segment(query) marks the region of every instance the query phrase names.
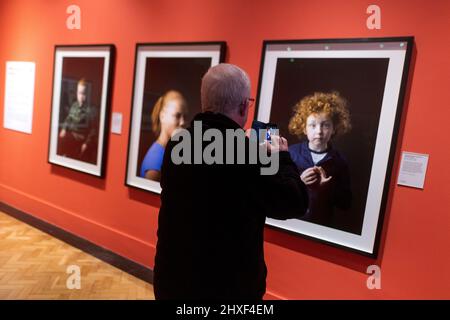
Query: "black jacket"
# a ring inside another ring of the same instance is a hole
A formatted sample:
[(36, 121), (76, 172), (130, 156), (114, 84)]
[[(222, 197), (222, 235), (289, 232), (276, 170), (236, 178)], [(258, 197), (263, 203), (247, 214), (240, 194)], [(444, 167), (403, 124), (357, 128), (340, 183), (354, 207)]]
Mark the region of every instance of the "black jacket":
[[(280, 166), (277, 174), (270, 176), (260, 175), (260, 165), (244, 164), (228, 165), (187, 164), (175, 165), (171, 159), (171, 151), (178, 142), (170, 141), (166, 147), (162, 169), (161, 184), (162, 188), (158, 227), (158, 235), (154, 271), (154, 289), (156, 299), (261, 299), (265, 292), (266, 269), (263, 248), (263, 233), (266, 216), (279, 219), (286, 219), (304, 214), (308, 205), (308, 195), (300, 179), (295, 165), (286, 151), (279, 154)], [(228, 128), (233, 129), (240, 128), (238, 124), (224, 115), (208, 112), (198, 114), (193, 121), (202, 120), (203, 132), (209, 128), (216, 128), (223, 132)], [(193, 135), (193, 123), (189, 130)]]

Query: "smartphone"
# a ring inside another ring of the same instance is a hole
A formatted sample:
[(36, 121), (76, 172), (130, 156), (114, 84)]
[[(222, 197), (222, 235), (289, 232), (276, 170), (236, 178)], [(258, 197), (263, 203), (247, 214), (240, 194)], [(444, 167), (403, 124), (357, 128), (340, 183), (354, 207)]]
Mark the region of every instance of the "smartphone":
[[(253, 120), (252, 125), (252, 130), (253, 128), (256, 132), (256, 137), (254, 132), (250, 138), (259, 142), (262, 141), (267, 141), (271, 142), (271, 138), (273, 134), (277, 134), (278, 132), (278, 127), (276, 124), (272, 123), (265, 123), (257, 120)], [(262, 134), (266, 134), (263, 137)]]
[(266, 129), (267, 129), (266, 134), (266, 140), (270, 142), (268, 143), (271, 143), (271, 136), (274, 134), (278, 134), (278, 129), (277, 125), (276, 125), (272, 123), (268, 123)]

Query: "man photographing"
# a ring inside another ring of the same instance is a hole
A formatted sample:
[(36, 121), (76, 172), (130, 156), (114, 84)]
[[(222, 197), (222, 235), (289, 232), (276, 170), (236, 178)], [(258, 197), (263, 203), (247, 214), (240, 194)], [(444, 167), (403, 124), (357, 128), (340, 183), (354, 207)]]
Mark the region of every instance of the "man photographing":
[[(306, 190), (290, 157), (286, 139), (272, 134), (270, 143), (263, 144), (271, 154), (277, 153), (279, 164), (277, 172), (271, 175), (261, 175), (261, 164), (243, 163), (239, 164), (173, 163), (172, 150), (180, 142), (173, 138), (168, 144), (164, 157), (161, 175), (161, 206), (159, 214), (158, 235), (154, 271), (154, 286), (156, 299), (244, 299), (261, 300), (265, 292), (267, 271), (263, 251), (265, 217), (284, 219), (302, 216), (309, 204)], [(247, 74), (239, 67), (229, 64), (219, 64), (208, 71), (202, 79), (201, 92), (202, 113), (196, 115), (187, 131), (194, 136), (194, 124), (201, 122), (203, 131), (211, 130), (225, 134), (230, 129), (241, 130), (247, 120), (250, 103), (250, 81)], [(231, 151), (236, 157), (239, 149), (230, 150), (225, 147), (217, 152), (223, 152), (225, 157)], [(192, 138), (191, 149), (193, 156), (198, 147)], [(209, 145), (202, 145), (199, 150), (203, 152)], [(245, 137), (247, 146), (251, 141)], [(245, 159), (251, 158), (247, 153)]]

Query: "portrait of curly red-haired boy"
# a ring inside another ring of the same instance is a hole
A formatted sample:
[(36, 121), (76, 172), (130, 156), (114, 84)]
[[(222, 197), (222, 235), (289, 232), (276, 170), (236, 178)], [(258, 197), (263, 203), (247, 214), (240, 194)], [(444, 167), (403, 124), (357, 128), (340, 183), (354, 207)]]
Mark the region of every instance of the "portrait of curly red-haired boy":
[(332, 142), (335, 137), (344, 135), (351, 130), (350, 112), (349, 112), (346, 99), (337, 92), (316, 92), (301, 99), (293, 108), (294, 113), (289, 122), (288, 129), (291, 134), (299, 137), (302, 141), (289, 147), (289, 151), (293, 160), (297, 166), (301, 179), (308, 189), (309, 199), (309, 207), (307, 212), (301, 219), (311, 222), (329, 226), (333, 223), (335, 208), (346, 210), (350, 208), (352, 199), (349, 168), (347, 162), (338, 150), (334, 148)]

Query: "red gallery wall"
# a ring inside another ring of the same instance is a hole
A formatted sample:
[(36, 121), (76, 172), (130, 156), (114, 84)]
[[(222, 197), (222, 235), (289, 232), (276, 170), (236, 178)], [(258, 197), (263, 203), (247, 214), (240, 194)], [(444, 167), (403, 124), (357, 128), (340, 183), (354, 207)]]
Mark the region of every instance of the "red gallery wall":
[[(413, 61), (410, 90), (398, 152), (403, 150), (430, 154), (425, 190), (395, 186), (399, 163), (394, 166), (392, 186), (379, 258), (375, 260), (272, 230), (266, 229), (266, 258), (269, 270), (267, 298), (294, 299), (330, 299), (450, 298), (450, 183), (448, 133), (450, 114), (450, 0), (347, 1), (319, 0), (272, 1), (212, 0), (179, 1), (83, 0), (71, 1), (16, 0), (0, 2), (0, 122), (3, 123), (5, 63), (11, 60), (36, 62), (36, 74), (33, 133), (29, 135), (0, 128), (0, 200), (151, 268), (155, 252), (157, 218), (160, 201), (159, 196), (124, 186), (135, 48), (136, 42), (227, 41), (228, 49), (227, 61), (239, 65), (249, 72), (255, 94), (263, 39), (297, 39), (404, 36), (416, 36), (416, 53)], [(109, 134), (110, 142), (105, 180), (100, 179), (47, 163), (47, 157), (52, 87), (53, 53), (55, 44), (90, 44), (111, 43), (117, 47), (116, 76), (113, 89), (112, 111), (124, 113), (123, 135)], [(382, 12), (382, 30), (368, 30), (366, 26), (366, 8), (371, 4), (380, 5)], [(71, 31), (66, 28), (66, 9), (71, 3), (81, 6), (82, 29)], [(381, 290), (368, 290), (366, 269), (371, 263), (381, 266)]]

